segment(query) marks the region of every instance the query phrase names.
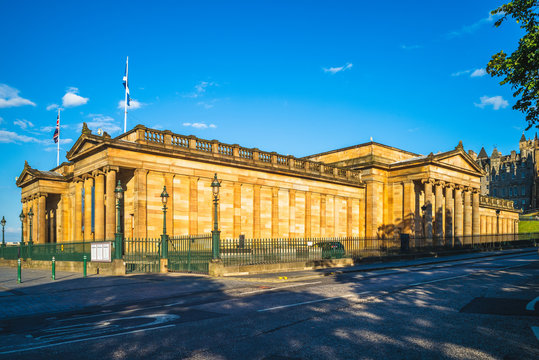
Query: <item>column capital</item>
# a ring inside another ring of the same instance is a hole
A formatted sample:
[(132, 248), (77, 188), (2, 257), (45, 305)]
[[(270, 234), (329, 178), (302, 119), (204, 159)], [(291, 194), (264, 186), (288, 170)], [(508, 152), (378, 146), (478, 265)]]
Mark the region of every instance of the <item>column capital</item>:
[(93, 179), (93, 178), (92, 174), (87, 173), (82, 175), (81, 176), (82, 180), (84, 180), (84, 181), (89, 179)]
[(478, 188), (471, 188), (471, 192), (474, 194), (478, 194), (480, 193), (480, 189)]
[(456, 185), (453, 183), (449, 183), (449, 182), (445, 184), (445, 188), (447, 189), (451, 189), (452, 190), (456, 188)]
[(119, 172), (119, 167), (115, 166), (105, 166), (104, 168), (103, 166), (103, 171), (105, 172), (116, 171), (114, 172)]
[(78, 177), (74, 177), (73, 180), (74, 183), (82, 182), (83, 180), (84, 179), (80, 176), (76, 176)]
[(435, 179), (434, 184), (440, 186), (445, 187), (446, 183), (445, 181), (440, 180), (436, 180)]
[(431, 184), (431, 186), (434, 182), (434, 179), (430, 178), (423, 178), (425, 179), (421, 179), (421, 183), (424, 184)]
[(45, 199), (48, 195), (48, 193), (43, 192), (39, 192), (36, 194), (36, 198), (43, 197), (45, 197)]
[(93, 171), (92, 172), (91, 174), (94, 178), (100, 175), (106, 175), (106, 174), (103, 170), (97, 169)]

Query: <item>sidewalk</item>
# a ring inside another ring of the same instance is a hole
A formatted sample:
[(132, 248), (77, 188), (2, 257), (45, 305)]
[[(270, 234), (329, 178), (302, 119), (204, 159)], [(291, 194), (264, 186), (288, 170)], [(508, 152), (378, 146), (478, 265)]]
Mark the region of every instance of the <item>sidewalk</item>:
[(418, 259), (408, 260), (400, 260), (384, 262), (363, 263), (347, 267), (339, 267), (300, 271), (288, 272), (281, 272), (261, 274), (228, 276), (227, 278), (232, 278), (237, 280), (259, 282), (274, 282), (297, 281), (313, 279), (336, 274), (358, 272), (365, 272), (390, 269), (395, 268), (402, 268), (414, 266), (443, 263), (458, 260), (477, 259), (494, 256), (510, 255), (511, 254), (533, 253), (537, 254), (538, 249), (531, 246), (530, 248), (512, 249), (498, 251), (478, 252), (436, 257), (426, 257)]
[(83, 279), (80, 273), (56, 272), (56, 280), (52, 282), (50, 270), (22, 269), (22, 284), (16, 284), (17, 268), (0, 267), (0, 320), (24, 317), (39, 314), (48, 314), (85, 309), (89, 312), (101, 311), (103, 307), (190, 295), (196, 293), (206, 292), (225, 293), (229, 290), (255, 285), (248, 282), (273, 283), (303, 280), (322, 277), (334, 274), (354, 272), (363, 272), (448, 262), (458, 260), (477, 259), (494, 256), (528, 253), (537, 253), (537, 248), (507, 250), (456, 255), (434, 258), (426, 258), (410, 260), (359, 264), (351, 267), (252, 275), (234, 276), (223, 278), (212, 278), (207, 276), (175, 273), (161, 274), (146, 274), (116, 277), (93, 275)]

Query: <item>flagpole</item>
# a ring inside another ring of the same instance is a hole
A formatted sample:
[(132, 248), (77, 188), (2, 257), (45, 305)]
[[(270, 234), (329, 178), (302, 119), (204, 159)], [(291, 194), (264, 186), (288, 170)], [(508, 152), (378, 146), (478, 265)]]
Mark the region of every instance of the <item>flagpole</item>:
[(128, 84), (128, 58), (127, 56), (126, 65), (126, 75), (125, 73), (126, 79), (125, 93), (124, 108), (124, 134), (126, 131), (126, 124), (127, 114), (127, 110)]
[(58, 134), (57, 151), (57, 168), (59, 165), (59, 161), (60, 143), (60, 108), (58, 108)]

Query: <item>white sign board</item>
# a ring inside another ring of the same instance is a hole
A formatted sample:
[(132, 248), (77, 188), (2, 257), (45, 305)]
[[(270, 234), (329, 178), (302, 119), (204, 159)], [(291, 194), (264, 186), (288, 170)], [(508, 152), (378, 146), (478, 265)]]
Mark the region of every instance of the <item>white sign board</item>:
[(91, 243), (91, 261), (94, 262), (111, 262), (111, 248), (112, 250), (111, 242), (95, 242)]

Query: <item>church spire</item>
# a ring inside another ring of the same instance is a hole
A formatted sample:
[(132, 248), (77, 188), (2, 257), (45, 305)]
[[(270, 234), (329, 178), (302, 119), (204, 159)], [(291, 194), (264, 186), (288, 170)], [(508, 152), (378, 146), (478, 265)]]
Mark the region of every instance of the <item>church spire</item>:
[(524, 132), (523, 132), (519, 142), (526, 142), (526, 138), (524, 134)]

